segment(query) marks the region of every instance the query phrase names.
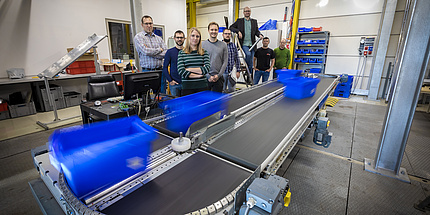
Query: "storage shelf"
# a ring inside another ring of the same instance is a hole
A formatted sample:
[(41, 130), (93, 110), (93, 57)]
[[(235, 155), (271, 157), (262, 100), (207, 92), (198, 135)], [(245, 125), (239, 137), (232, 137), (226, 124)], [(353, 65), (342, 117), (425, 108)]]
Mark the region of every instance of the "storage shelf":
[[(330, 32), (326, 31), (318, 31), (314, 32), (298, 32), (296, 35), (296, 41), (310, 42), (310, 41), (314, 42), (317, 41), (321, 42), (323, 41), (326, 43), (322, 44), (315, 43), (309, 44), (295, 44), (294, 49), (305, 49), (303, 50), (314, 49), (322, 50), (326, 54), (314, 53), (296, 53), (294, 50), (294, 55), (293, 59), (294, 65), (293, 68), (300, 70), (317, 68), (321, 69), (321, 73), (325, 73), (325, 68), (327, 55), (328, 51), (327, 52), (328, 47)], [(322, 59), (324, 63), (294, 62), (294, 60), (297, 58), (315, 58)]]

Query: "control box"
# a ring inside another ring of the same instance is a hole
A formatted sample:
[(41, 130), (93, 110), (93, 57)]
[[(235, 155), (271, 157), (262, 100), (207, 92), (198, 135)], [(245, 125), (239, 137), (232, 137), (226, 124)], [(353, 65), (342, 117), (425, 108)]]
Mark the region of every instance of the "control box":
[(360, 41), (359, 50), (358, 48), (359, 54), (360, 55), (369, 56), (373, 55), (373, 51), (374, 47), (375, 37), (361, 37)]

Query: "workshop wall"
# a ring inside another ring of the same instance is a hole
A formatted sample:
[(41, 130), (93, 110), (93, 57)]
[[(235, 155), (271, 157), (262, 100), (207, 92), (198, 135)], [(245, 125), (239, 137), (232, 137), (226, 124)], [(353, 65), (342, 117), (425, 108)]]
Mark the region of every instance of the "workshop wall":
[[(103, 35), (107, 34), (105, 18), (130, 21), (130, 9), (128, 0), (76, 0), (72, 1), (64, 0), (51, 1), (47, 0), (28, 1), (24, 0), (5, 0), (0, 2), (0, 78), (7, 77), (6, 68), (24, 68), (27, 76), (33, 76), (38, 74), (67, 53), (66, 48), (77, 46), (92, 34)], [(165, 25), (165, 33), (169, 36), (178, 29), (186, 29), (186, 7), (185, 0), (164, 0), (156, 1), (142, 0), (142, 10), (153, 16), (155, 23)], [(104, 39), (98, 45), (99, 59), (110, 58), (108, 40)], [(142, 30), (140, 25), (138, 31)]]
[[(358, 55), (359, 42), (361, 37), (377, 37), (383, 6), (384, 0), (329, 0), (325, 1), (319, 0), (302, 0), (301, 4), (299, 26), (302, 27), (322, 26), (324, 31), (331, 31), (331, 36), (328, 51), (326, 73), (335, 74), (340, 74), (347, 73), (351, 75), (356, 75), (359, 64), (366, 61)], [(240, 0), (240, 6), (239, 17), (243, 17), (243, 7), (248, 6), (252, 7), (252, 12), (251, 17), (257, 19), (260, 26), (270, 19), (276, 19), (278, 22), (278, 29), (282, 29), (282, 24), (284, 15), (285, 7), (288, 7), (288, 17), (290, 16), (292, 1), (285, 1), (277, 0), (268, 2), (264, 0)], [(197, 26), (202, 32), (203, 39), (208, 39), (207, 24), (214, 20), (224, 26), (224, 16), (228, 16), (228, 1), (201, 4), (197, 4)], [(388, 49), (381, 85), (381, 90), (385, 80), (388, 62), (393, 62), (397, 48), (406, 0), (398, 0), (397, 7)], [(357, 89), (367, 89), (373, 56), (367, 58), (364, 72), (360, 76)]]

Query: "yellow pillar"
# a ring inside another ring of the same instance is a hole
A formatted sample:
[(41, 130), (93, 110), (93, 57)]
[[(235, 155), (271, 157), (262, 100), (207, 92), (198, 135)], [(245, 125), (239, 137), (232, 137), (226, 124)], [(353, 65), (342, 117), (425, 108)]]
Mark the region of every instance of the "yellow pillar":
[(190, 17), (189, 24), (188, 28), (196, 27), (196, 3), (201, 1), (199, 0), (188, 0), (186, 1), (188, 8)]
[(230, 25), (234, 23), (239, 17), (239, 0), (236, 0), (235, 3), (235, 18), (233, 22), (233, 23), (230, 24)]
[(294, 49), (296, 41), (296, 36), (298, 29), (299, 16), (300, 10), (300, 6), (301, 0), (295, 0), (294, 15), (293, 14), (292, 32), (290, 44), (290, 55), (292, 59), (291, 58), (290, 64), (287, 68), (292, 69), (292, 63), (294, 60)]

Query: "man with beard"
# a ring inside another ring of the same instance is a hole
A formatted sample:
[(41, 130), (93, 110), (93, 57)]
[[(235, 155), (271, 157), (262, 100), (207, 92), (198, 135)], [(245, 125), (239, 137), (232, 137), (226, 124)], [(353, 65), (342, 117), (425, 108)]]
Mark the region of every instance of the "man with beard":
[[(236, 82), (231, 76), (232, 75), (236, 76), (236, 78), (239, 78), (240, 74), (240, 62), (238, 56), (237, 48), (235, 44), (231, 41), (231, 30), (226, 28), (223, 32), (223, 41), (227, 44), (228, 52), (228, 60), (227, 67), (223, 75), (224, 79), (224, 83), (223, 90), (225, 92), (231, 93), (235, 90)], [(230, 74), (235, 71), (233, 71), (234, 66), (236, 67), (236, 71), (235, 74)]]
[[(177, 69), (178, 53), (183, 49), (183, 45), (185, 37), (184, 32), (180, 30), (177, 30), (174, 34), (174, 40), (176, 44), (176, 46), (170, 49), (168, 49), (165, 55), (164, 60), (163, 70), (163, 74), (166, 78), (170, 86), (170, 91), (173, 96), (180, 96), (180, 93), (182, 89), (181, 81), (181, 77), (178, 73)], [(170, 73), (169, 75), (168, 68), (169, 64), (170, 66)]]
[(255, 70), (254, 79), (254, 85), (258, 84), (260, 80), (260, 78), (262, 78), (262, 82), (266, 82), (269, 78), (270, 72), (273, 68), (275, 61), (275, 55), (272, 49), (268, 47), (270, 41), (268, 37), (264, 37), (263, 40), (263, 47), (257, 49), (257, 50), (254, 57), (254, 72)]
[(227, 66), (228, 54), (227, 47), (225, 43), (217, 39), (218, 34), (219, 30), (219, 25), (215, 22), (211, 22), (208, 26), (209, 39), (202, 42), (203, 49), (207, 51), (209, 55), (211, 67), (210, 68), (209, 74), (206, 75), (208, 79), (208, 84), (209, 90), (217, 92), (222, 92), (223, 88), (223, 83), (224, 81), (223, 74)]

